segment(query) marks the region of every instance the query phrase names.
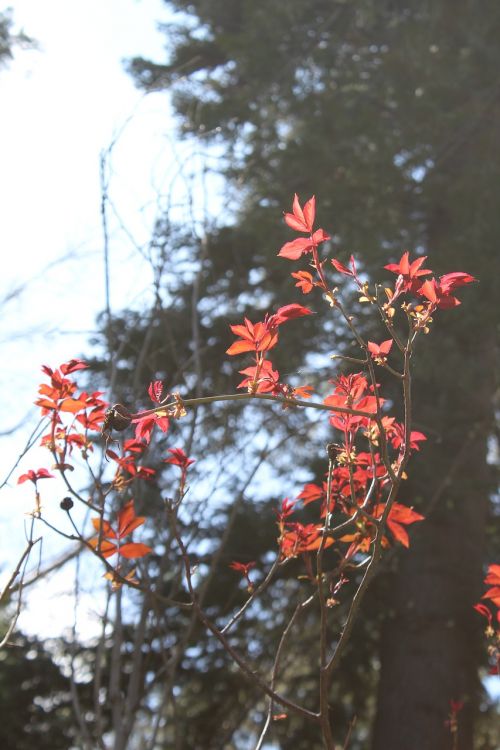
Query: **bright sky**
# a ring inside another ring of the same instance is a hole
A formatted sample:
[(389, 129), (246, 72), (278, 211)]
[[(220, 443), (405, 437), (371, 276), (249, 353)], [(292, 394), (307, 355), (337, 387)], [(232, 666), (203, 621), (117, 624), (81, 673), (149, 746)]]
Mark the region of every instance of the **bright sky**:
[[(38, 43), (38, 50), (16, 50), (15, 60), (0, 72), (2, 127), (0, 142), (2, 220), (0, 224), (2, 271), (0, 279), (2, 368), (0, 372), (0, 434), (24, 420), (23, 427), (11, 435), (0, 437), (0, 484), (10, 469), (37, 419), (37, 411), (32, 405), (40, 378), (40, 364), (56, 365), (90, 350), (88, 340), (97, 313), (104, 308), (104, 277), (102, 251), (99, 169), (100, 155), (117, 133), (121, 133), (112, 156), (111, 197), (127, 227), (140, 245), (150, 237), (160, 192), (171, 187), (180, 159), (195, 175), (200, 169), (190, 144), (174, 144), (175, 129), (166, 94), (142, 95), (124, 70), (123, 59), (136, 55), (165, 60), (164, 37), (157, 29), (157, 22), (166, 22), (170, 14), (161, 0), (12, 0), (15, 29), (21, 28)], [(0, 496), (0, 510), (2, 555), (0, 565), (4, 578), (24, 545), (24, 514), (33, 508), (30, 485), (15, 486), (21, 472), (47, 464), (46, 454), (34, 453), (25, 458)], [(116, 220), (111, 219), (111, 302), (115, 310), (147, 298), (150, 276)], [(49, 591), (43, 585), (32, 595), (35, 606), (21, 620), (21, 627), (32, 628), (32, 611), (37, 611), (37, 632), (53, 636), (72, 621), (68, 607), (46, 607)], [(45, 543), (44, 557), (54, 550)], [(180, 196), (185, 186), (173, 184)]]
[[(1, 283), (2, 298), (27, 284), (25, 293), (5, 305), (2, 343), (28, 331), (61, 332), (88, 330), (93, 324), (95, 314), (104, 304), (99, 207), (99, 155), (130, 116), (135, 114), (116, 150), (113, 161), (126, 212), (135, 214), (149, 198), (152, 165), (162, 145), (162, 134), (173, 129), (165, 94), (143, 98), (123, 70), (122, 59), (134, 54), (150, 54), (161, 59), (163, 36), (155, 31), (156, 19), (166, 19), (164, 3), (159, 0), (90, 0), (83, 4), (74, 0), (16, 0), (13, 5), (15, 22), (39, 42), (38, 51), (17, 50), (14, 64), (0, 74), (3, 131), (0, 143), (3, 218), (0, 230), (4, 259)], [(55, 356), (54, 335), (50, 339), (50, 353)], [(54, 261), (59, 263), (51, 272), (48, 268)], [(68, 353), (68, 340), (61, 347)]]

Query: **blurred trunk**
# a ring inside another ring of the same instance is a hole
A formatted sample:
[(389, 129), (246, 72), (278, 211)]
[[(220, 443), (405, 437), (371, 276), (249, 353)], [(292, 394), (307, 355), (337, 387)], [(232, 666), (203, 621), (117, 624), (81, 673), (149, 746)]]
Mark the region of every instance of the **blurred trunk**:
[[(408, 503), (415, 502), (427, 518), (413, 534), (410, 551), (401, 550), (393, 579), (381, 644), (381, 673), (372, 748), (378, 750), (445, 750), (453, 745), (447, 723), (451, 700), (465, 701), (459, 716), (458, 750), (473, 750), (474, 717), (480, 687), (477, 671), (477, 641), (481, 626), (472, 606), (480, 597), (489, 486), (489, 470), (487, 462), (487, 440), (491, 432), (495, 337), (494, 328), (481, 313), (480, 293), (476, 293), (476, 303), (469, 301), (460, 308), (460, 320), (453, 311), (437, 312), (437, 325), (425, 342), (428, 353), (419, 348), (416, 358), (417, 373), (414, 382), (414, 411), (419, 426), (428, 436), (421, 461), (417, 460), (409, 470), (412, 476), (404, 490)], [(440, 205), (429, 224), (429, 247), (432, 252), (430, 265), (446, 271), (466, 270), (480, 275), (477, 258), (465, 256), (457, 247), (467, 244), (460, 232), (467, 219), (460, 216), (460, 208), (451, 207), (452, 197), (447, 206)], [(459, 164), (440, 185), (453, 184)], [(483, 281), (486, 267), (483, 259)]]
[[(469, 442), (467, 434), (453, 444), (449, 437), (435, 451), (431, 465), (436, 473), (431, 493), (448, 472), (455, 456), (459, 455), (460, 466), (439, 499), (434, 510), (414, 535), (410, 552), (402, 552), (398, 573), (395, 577), (391, 604), (381, 643), (381, 674), (373, 746), (374, 750), (444, 750), (452, 747), (450, 733), (445, 723), (449, 712), (450, 700), (464, 700), (465, 706), (459, 717), (459, 750), (473, 750), (473, 716), (478, 690), (474, 641), (477, 636), (477, 622), (472, 606), (479, 599), (484, 530), (486, 495), (474, 489), (472, 479), (477, 479), (481, 488), (480, 474), (485, 458), (485, 430)], [(463, 440), (468, 444), (467, 451), (462, 451)]]

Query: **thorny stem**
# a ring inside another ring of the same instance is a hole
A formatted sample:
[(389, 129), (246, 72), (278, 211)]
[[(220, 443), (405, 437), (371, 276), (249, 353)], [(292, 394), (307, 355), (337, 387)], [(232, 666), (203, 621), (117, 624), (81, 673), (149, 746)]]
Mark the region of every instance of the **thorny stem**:
[[(319, 712), (324, 745), (326, 750), (335, 750), (329, 716), (328, 696), (329, 692), (329, 677), (326, 671), (327, 659), (327, 642), (328, 606), (324, 589), (323, 557), (327, 538), (326, 533), (323, 533), (317, 555), (316, 566), (318, 597), (320, 609), (320, 672), (319, 699), (320, 707)], [(333, 474), (335, 462), (334, 446), (327, 446), (329, 460), (326, 499), (326, 510), (324, 532), (328, 530), (331, 522), (332, 510), (332, 490)]]
[(240, 609), (236, 612), (226, 625), (221, 629), (221, 633), (224, 634), (229, 631), (235, 623), (239, 620), (250, 605), (268, 586), (270, 584), (275, 573), (280, 564), (279, 558), (276, 558), (267, 575), (262, 582), (255, 587), (251, 594)]
[(17, 587), (18, 595), (16, 609), (6, 632), (0, 642), (0, 648), (3, 648), (8, 641), (14, 629), (20, 614), (22, 604), (23, 582), (27, 564), (32, 550), (35, 545), (41, 541), (41, 538), (33, 539), (34, 522), (32, 518), (26, 547), (3, 589), (0, 593), (0, 604), (9, 598), (13, 591), (13, 583), (20, 574), (20, 581)]
[(326, 668), (327, 676), (331, 676), (341, 657), (350, 637), (357, 614), (367, 588), (377, 569), (381, 556), (382, 543), (387, 519), (397, 496), (404, 472), (410, 453), (411, 415), (411, 391), (410, 358), (411, 354), (410, 341), (408, 341), (404, 354), (403, 390), (404, 406), (405, 446), (402, 458), (397, 473), (391, 483), (391, 490), (383, 513), (376, 525), (376, 534), (371, 559), (360, 584), (352, 600), (346, 622), (336, 648)]
[[(218, 396), (211, 396), (182, 400), (183, 407), (196, 407), (205, 404), (226, 401), (242, 401), (255, 399), (273, 401), (285, 407), (304, 407), (331, 412), (333, 411), (341, 413), (375, 419), (375, 414), (345, 407), (333, 406), (317, 402), (311, 402), (267, 394), (257, 393), (246, 393), (242, 394), (226, 394)], [(137, 419), (174, 409), (178, 402), (172, 401), (145, 411), (134, 413), (130, 415), (132, 419)]]
[[(270, 688), (274, 690), (285, 642), (299, 614), (307, 608), (311, 604), (315, 597), (314, 593), (304, 601), (299, 603), (296, 607), (281, 636), (276, 653), (272, 672)], [(274, 708), (274, 702), (271, 698), (269, 702), (269, 707), (265, 723), (258, 740), (255, 750), (261, 750), (263, 742), (271, 721)]]

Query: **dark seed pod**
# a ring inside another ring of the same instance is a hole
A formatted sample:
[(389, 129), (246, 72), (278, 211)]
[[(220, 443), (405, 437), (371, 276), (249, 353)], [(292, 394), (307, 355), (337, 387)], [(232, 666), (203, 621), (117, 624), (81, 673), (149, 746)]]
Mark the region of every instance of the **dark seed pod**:
[(105, 429), (113, 429), (117, 431), (123, 431), (131, 424), (132, 418), (130, 412), (121, 404), (116, 404), (107, 410), (105, 417)]
[(64, 497), (62, 501), (60, 502), (60, 506), (62, 510), (67, 511), (71, 510), (73, 508), (74, 504), (73, 500), (69, 497)]

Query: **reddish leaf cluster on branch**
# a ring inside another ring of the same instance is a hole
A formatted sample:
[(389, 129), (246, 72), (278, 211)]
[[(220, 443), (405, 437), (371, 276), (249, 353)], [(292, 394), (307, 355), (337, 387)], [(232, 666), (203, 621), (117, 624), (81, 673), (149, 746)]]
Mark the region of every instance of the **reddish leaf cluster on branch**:
[(490, 673), (496, 675), (500, 676), (500, 565), (496, 564), (491, 564), (488, 569), (488, 573), (484, 580), (485, 584), (490, 587), (485, 593), (482, 598), (486, 602), (475, 604), (476, 611), (486, 618), (488, 623), (486, 630), (486, 634), (489, 642), (488, 651), (490, 657), (491, 667)]
[[(325, 413), (333, 435), (327, 447), (328, 465), (325, 475), (306, 484), (294, 500), (284, 499), (277, 514), (277, 560), (262, 585), (268, 585), (276, 568), (298, 558), (305, 564), (307, 582), (314, 587), (321, 611), (321, 681), (319, 713), (315, 714), (280, 697), (271, 686), (265, 690), (275, 701), (320, 721), (324, 738), (328, 738), (328, 688), (333, 667), (345, 647), (358, 606), (379, 560), (382, 549), (394, 542), (409, 547), (408, 527), (424, 517), (398, 498), (410, 456), (426, 438), (423, 433), (411, 429), (411, 384), (410, 361), (415, 340), (420, 334), (429, 332), (436, 312), (449, 310), (460, 304), (455, 290), (476, 281), (468, 272), (451, 272), (438, 277), (425, 264), (426, 256), (413, 258), (405, 251), (398, 263), (388, 263), (383, 269), (396, 276), (393, 284), (371, 285), (360, 273), (352, 255), (347, 263), (319, 256), (331, 237), (321, 228), (315, 228), (315, 197), (310, 198), (302, 207), (296, 194), (291, 212), (284, 215), (286, 225), (301, 235), (281, 246), (278, 256), (295, 262), (307, 257), (309, 268), (296, 270), (291, 275), (303, 295), (317, 289), (344, 324), (361, 352), (357, 359), (336, 353), (331, 358), (344, 363), (347, 369), (338, 373), (327, 384), (319, 385), (324, 399), (311, 403), (311, 385), (293, 386), (283, 380), (269, 356), (278, 344), (283, 324), (311, 315), (313, 311), (297, 303), (286, 304), (256, 323), (247, 319), (230, 327), (236, 339), (227, 350), (228, 356), (250, 355), (250, 360), (240, 372), (244, 377), (237, 387), (245, 393), (205, 397), (183, 401), (178, 393), (164, 394), (161, 381), (153, 381), (147, 390), (153, 407), (133, 414), (121, 403), (109, 408), (98, 392), (80, 391), (69, 376), (87, 366), (80, 360), (71, 360), (54, 370), (42, 367), (50, 382), (40, 385), (38, 404), (50, 428), (41, 441), (54, 457), (53, 471), (58, 471), (72, 495), (97, 514), (92, 519), (95, 535), (89, 540), (80, 532), (76, 538), (100, 558), (115, 589), (125, 583), (136, 586), (135, 570), (122, 570), (122, 561), (146, 557), (153, 549), (129, 536), (147, 520), (135, 514), (134, 500), (124, 498), (132, 481), (153, 479), (156, 471), (142, 463), (155, 430), (167, 433), (171, 420), (183, 417), (188, 408), (221, 400), (267, 400), (288, 408), (312, 407)], [(234, 657), (221, 631), (201, 608), (193, 581), (189, 550), (177, 523), (177, 512), (187, 491), (187, 474), (194, 461), (180, 448), (169, 448), (165, 462), (178, 470), (178, 491), (165, 501), (166, 515), (182, 561), (188, 605)], [(78, 450), (87, 464), (99, 429), (106, 439), (106, 458), (116, 466), (112, 479), (95, 486), (97, 500), (84, 498), (73, 490), (67, 476), (71, 453)], [(370, 305), (380, 322), (381, 334), (378, 342), (366, 341), (353, 316), (346, 313), (339, 290), (328, 282), (327, 269), (354, 285), (360, 304)], [(332, 653), (329, 657), (325, 609), (337, 604), (349, 570), (365, 570), (348, 613), (347, 621)], [(476, 609), (488, 619), (489, 634), (494, 638), (492, 607), (500, 608), (500, 565), (491, 565), (485, 582), (491, 586)], [(383, 397), (376, 368), (383, 368), (400, 386), (401, 405)], [(244, 578), (250, 601), (261, 591), (249, 576), (258, 562), (234, 561), (229, 566)], [(35, 517), (43, 520), (37, 481), (55, 476), (43, 468), (22, 473), (18, 483), (33, 482), (37, 501)], [(118, 450), (108, 446), (112, 430), (122, 431), (134, 425), (135, 436), (124, 440)], [(71, 518), (72, 500), (68, 496), (61, 506)], [(399, 415), (389, 413), (388, 406), (399, 409)], [(107, 560), (114, 556), (118, 561), (113, 568)], [(244, 607), (229, 624), (243, 615)], [(354, 361), (357, 372), (348, 371)], [(498, 641), (493, 652), (498, 660)]]

